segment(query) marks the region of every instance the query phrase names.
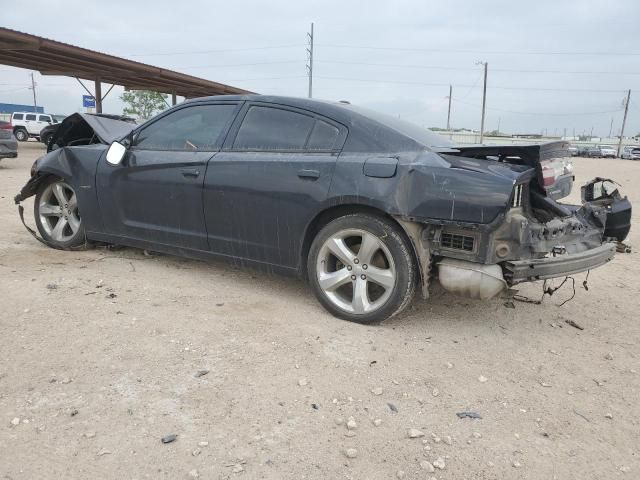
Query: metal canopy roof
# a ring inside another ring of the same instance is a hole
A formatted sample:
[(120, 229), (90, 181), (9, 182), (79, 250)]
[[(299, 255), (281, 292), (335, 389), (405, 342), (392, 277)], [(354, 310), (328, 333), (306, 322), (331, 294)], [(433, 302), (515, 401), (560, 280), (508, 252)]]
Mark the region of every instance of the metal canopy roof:
[(202, 96), (251, 93), (242, 89), (173, 71), (82, 48), (68, 44), (5, 28), (0, 27), (0, 63), (16, 67), (37, 70), (43, 75), (61, 75), (121, 85), (129, 89), (140, 90), (152, 90), (190, 98)]

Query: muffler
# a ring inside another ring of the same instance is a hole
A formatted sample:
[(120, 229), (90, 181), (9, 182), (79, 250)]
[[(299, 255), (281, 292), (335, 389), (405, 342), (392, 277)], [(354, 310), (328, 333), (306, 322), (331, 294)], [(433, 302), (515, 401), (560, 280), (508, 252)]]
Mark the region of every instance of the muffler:
[(476, 299), (488, 299), (494, 297), (503, 290), (508, 288), (503, 276), (502, 270), (499, 265), (486, 265), (457, 259), (445, 258), (438, 263), (439, 281), (443, 288), (449, 292), (458, 295)]

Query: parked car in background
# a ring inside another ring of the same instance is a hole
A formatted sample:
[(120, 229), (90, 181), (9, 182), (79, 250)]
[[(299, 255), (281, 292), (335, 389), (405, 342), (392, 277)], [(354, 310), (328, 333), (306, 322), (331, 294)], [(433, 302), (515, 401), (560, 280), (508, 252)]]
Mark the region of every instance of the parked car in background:
[(636, 160), (640, 160), (640, 146), (625, 146), (622, 153), (621, 158), (625, 159)]
[(600, 152), (600, 156), (603, 158), (616, 158), (617, 156), (617, 149), (614, 147), (610, 145), (598, 145), (597, 149), (598, 148)]
[(601, 157), (601, 153), (600, 149), (596, 146), (587, 146), (583, 148), (581, 152), (581, 156), (588, 157), (597, 158)]
[(576, 146), (572, 145), (568, 147), (568, 152), (569, 152), (571, 156), (578, 156), (580, 153), (580, 149)]
[(471, 146), (455, 144), (419, 126), (349, 104), (262, 95), (231, 95), (187, 100), (140, 125), (84, 114), (70, 115), (57, 131), (53, 150), (34, 162), (29, 180), (14, 200), (17, 204), (34, 195), (34, 218), (43, 242), (57, 249), (81, 248), (88, 241), (107, 242), (203, 259), (214, 258), (307, 278), (319, 302), (336, 317), (363, 323), (382, 321), (407, 308), (416, 290), (428, 297), (429, 283), (437, 279), (448, 292), (484, 299), (493, 297), (514, 284), (572, 275), (602, 266), (614, 258), (617, 240), (623, 241), (630, 229), (631, 204), (600, 177), (584, 185), (581, 204), (572, 206), (557, 201), (569, 195), (575, 177), (565, 141), (534, 145)]
[(0, 121), (0, 159), (5, 158), (14, 158), (18, 156), (17, 147), (17, 141), (13, 133), (11, 123), (3, 121)]
[(40, 133), (44, 127), (58, 122), (53, 115), (44, 113), (22, 112), (13, 112), (11, 118), (11, 124), (13, 129), (13, 133), (18, 141), (26, 141), (30, 138), (34, 138), (39, 139)]

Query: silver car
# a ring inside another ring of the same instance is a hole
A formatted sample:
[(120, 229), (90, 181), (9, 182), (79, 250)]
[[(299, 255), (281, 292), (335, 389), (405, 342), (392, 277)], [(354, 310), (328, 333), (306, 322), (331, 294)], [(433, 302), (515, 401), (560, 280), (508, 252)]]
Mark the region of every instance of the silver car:
[(617, 149), (610, 145), (599, 145), (598, 147), (600, 151), (600, 156), (604, 158), (616, 158), (617, 156)]

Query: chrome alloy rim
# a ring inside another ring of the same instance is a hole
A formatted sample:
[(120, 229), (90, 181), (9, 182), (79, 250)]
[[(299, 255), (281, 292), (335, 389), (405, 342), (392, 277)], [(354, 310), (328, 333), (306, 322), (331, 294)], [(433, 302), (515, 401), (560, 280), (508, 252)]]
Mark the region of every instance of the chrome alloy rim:
[(381, 307), (389, 299), (395, 286), (396, 272), (392, 256), (384, 243), (372, 233), (358, 229), (346, 229), (338, 232), (326, 240), (319, 251), (316, 268), (318, 283), (327, 298), (337, 307), (347, 312), (355, 314), (365, 314)]
[(64, 182), (60, 181), (51, 184), (47, 187), (40, 198), (38, 213), (39, 213), (40, 222), (44, 229), (51, 239), (60, 242), (64, 242), (69, 240), (79, 231), (81, 223), (76, 195), (73, 189)]

